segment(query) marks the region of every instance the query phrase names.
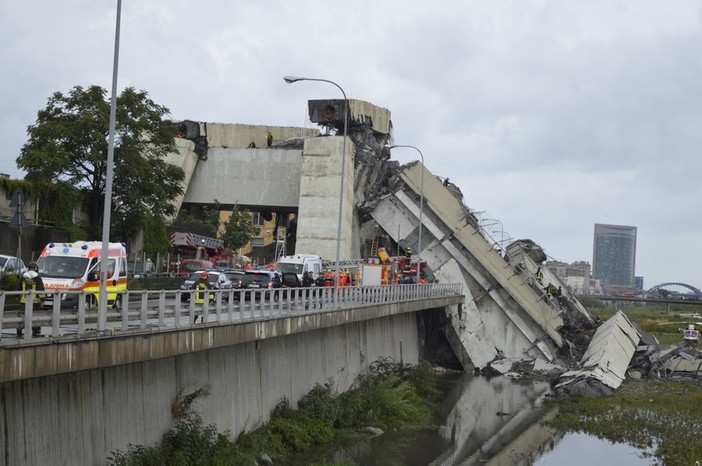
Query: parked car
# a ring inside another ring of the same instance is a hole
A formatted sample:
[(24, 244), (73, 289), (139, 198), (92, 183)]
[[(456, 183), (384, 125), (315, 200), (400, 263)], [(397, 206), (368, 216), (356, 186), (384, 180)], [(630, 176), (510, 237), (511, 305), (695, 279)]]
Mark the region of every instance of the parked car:
[[(208, 281), (210, 284), (210, 288), (216, 290), (227, 290), (232, 288), (232, 283), (225, 273), (220, 271), (206, 270), (202, 270), (191, 273), (184, 281), (179, 288), (183, 291), (193, 290), (195, 282), (200, 279), (203, 272), (207, 272), (208, 276)], [(181, 301), (188, 301), (190, 297), (191, 293), (181, 293)], [(228, 294), (224, 293), (223, 297), (224, 301), (228, 299)]]
[(236, 284), (238, 284), (245, 272), (243, 269), (224, 269), (223, 272), (225, 273), (232, 283), (232, 287), (236, 288)]
[[(239, 292), (235, 294), (235, 299), (241, 299), (241, 295), (244, 294), (246, 299), (251, 299), (252, 293), (245, 291), (250, 290), (267, 289), (271, 290), (284, 287), (283, 286), (280, 272), (275, 270), (245, 270), (238, 283), (233, 283), (233, 288)], [(265, 293), (266, 298), (271, 297), (270, 293)]]
[(28, 270), (25, 264), (22, 259), (14, 256), (0, 255), (0, 274), (4, 274), (21, 275)]

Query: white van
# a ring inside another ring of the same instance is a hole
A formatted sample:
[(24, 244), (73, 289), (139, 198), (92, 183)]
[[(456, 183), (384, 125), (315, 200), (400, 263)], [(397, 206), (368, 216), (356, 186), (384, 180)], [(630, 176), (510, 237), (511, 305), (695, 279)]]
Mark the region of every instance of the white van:
[(281, 257), (276, 264), (276, 268), (283, 273), (296, 273), (299, 279), (302, 280), (303, 275), (307, 274), (307, 272), (312, 271), (315, 281), (322, 273), (322, 258), (316, 255), (306, 254), (294, 254), (296, 255), (285, 256)]

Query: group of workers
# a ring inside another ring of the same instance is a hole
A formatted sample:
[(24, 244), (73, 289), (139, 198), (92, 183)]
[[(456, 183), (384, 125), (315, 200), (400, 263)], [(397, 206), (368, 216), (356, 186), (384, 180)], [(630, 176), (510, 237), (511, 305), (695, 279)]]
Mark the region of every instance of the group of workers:
[[(308, 270), (307, 274), (303, 275), (302, 284), (303, 287), (310, 287), (314, 286), (319, 287), (330, 287), (334, 285), (335, 272), (328, 268), (324, 273), (320, 273), (317, 279), (314, 279), (314, 273)], [(356, 284), (357, 280), (351, 273), (349, 269), (344, 270), (340, 270), (339, 275), (338, 286), (352, 286)]]
[[(268, 148), (272, 147), (273, 137), (272, 133), (269, 131), (267, 134), (266, 139), (266, 143)], [(248, 148), (257, 148), (256, 144), (254, 140), (252, 140), (248, 146)]]

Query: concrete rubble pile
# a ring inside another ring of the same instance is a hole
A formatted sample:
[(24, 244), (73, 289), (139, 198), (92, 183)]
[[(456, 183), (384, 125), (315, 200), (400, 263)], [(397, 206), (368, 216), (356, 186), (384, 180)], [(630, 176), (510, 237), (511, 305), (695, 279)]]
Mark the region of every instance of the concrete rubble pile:
[(696, 378), (702, 378), (702, 353), (698, 347), (698, 342), (684, 341), (668, 345), (660, 345), (653, 339), (649, 337), (638, 349), (631, 361), (627, 375), (633, 378), (669, 378), (673, 377)]

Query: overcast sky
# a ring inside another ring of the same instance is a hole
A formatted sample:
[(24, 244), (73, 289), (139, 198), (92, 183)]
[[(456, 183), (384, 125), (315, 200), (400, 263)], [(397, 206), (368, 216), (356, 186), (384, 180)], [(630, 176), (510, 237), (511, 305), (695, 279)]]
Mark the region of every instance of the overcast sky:
[[(173, 118), (212, 122), (314, 127), (307, 119), (307, 100), (342, 97), (333, 85), (315, 82), (283, 83), (284, 74), (329, 79), (339, 84), (350, 98), (364, 100), (391, 110), (396, 143), (418, 146), (430, 171), (459, 185), (469, 207), (503, 223), (505, 238), (530, 238), (542, 246), (550, 258), (563, 261), (592, 260), (594, 223), (638, 226), (636, 275), (643, 275), (646, 287), (677, 280), (702, 288), (701, 206), (702, 142), (702, 3), (698, 0), (508, 0), (381, 1), (235, 0), (124, 0), (122, 8), (118, 90), (130, 86), (147, 91), (154, 101), (169, 108)], [(54, 91), (68, 92), (74, 85), (111, 87), (117, 0), (24, 0), (0, 2), (0, 171), (21, 179), (15, 161), (26, 138), (26, 130)], [(419, 158), (414, 150), (396, 148), (391, 157), (403, 163)]]

